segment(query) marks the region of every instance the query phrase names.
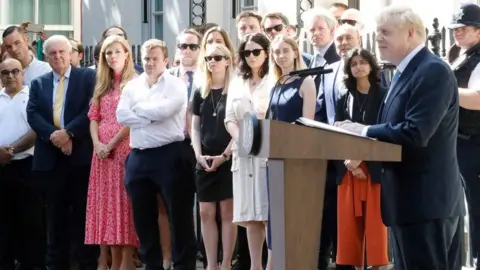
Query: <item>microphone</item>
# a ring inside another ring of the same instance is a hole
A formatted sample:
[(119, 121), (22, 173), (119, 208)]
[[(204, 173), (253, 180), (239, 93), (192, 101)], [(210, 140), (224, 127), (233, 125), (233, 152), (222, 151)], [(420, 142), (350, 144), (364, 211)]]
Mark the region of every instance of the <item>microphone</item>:
[(333, 72), (333, 69), (324, 69), (324, 67), (315, 67), (317, 68), (305, 69), (299, 70), (290, 72), (289, 75), (307, 76), (316, 75), (321, 75), (331, 73)]

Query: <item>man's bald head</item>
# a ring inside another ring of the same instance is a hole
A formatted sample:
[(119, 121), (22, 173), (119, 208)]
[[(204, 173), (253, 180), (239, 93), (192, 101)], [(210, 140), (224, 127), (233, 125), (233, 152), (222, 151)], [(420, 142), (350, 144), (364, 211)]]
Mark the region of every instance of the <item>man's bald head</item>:
[(347, 53), (349, 51), (354, 48), (361, 46), (360, 36), (359, 32), (357, 28), (348, 24), (340, 25), (335, 32), (335, 44), (338, 55), (344, 57)]
[(21, 70), (22, 70), (22, 66), (20, 62), (16, 59), (12, 58), (6, 58), (5, 60), (0, 63), (0, 70), (3, 70), (5, 68), (17, 68)]
[(1, 83), (5, 88), (7, 92), (16, 92), (20, 91), (23, 87), (23, 82), (24, 74), (22, 66), (19, 60), (12, 58), (8, 58), (0, 64), (0, 77)]

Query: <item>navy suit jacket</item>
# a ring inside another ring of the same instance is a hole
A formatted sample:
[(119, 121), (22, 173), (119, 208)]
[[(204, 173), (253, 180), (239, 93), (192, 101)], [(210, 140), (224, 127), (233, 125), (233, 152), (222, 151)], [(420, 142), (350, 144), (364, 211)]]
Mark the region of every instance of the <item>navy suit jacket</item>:
[(379, 124), (370, 126), (367, 132), (367, 136), (384, 141), (402, 145), (402, 162), (382, 162), (381, 204), (383, 221), (387, 226), (407, 224), (465, 215), (464, 191), (457, 161), (456, 146), (459, 104), (458, 89), (455, 77), (447, 63), (424, 48), (414, 56), (388, 93), (386, 103), (382, 102), (379, 115)]
[(57, 130), (53, 123), (53, 72), (48, 73), (35, 79), (31, 82), (29, 101), (27, 107), (27, 116), (28, 122), (32, 129), (36, 132), (37, 136), (35, 144), (35, 152), (33, 162), (33, 169), (36, 171), (48, 171), (54, 169), (59, 159), (68, 159), (71, 165), (76, 166), (85, 166), (91, 163), (93, 149), (89, 127), (90, 122), (88, 117), (89, 105), (92, 97), (95, 84), (95, 70), (84, 68), (76, 68), (72, 67), (69, 79), (64, 108), (64, 124), (66, 129), (73, 133), (74, 137), (72, 141), (72, 154), (66, 157), (50, 140), (50, 135)]

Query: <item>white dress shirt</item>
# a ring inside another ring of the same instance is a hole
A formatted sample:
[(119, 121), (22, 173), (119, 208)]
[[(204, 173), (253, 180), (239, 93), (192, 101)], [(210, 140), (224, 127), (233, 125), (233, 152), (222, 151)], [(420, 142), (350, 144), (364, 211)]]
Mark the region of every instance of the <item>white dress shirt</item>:
[(468, 83), (468, 89), (477, 90), (475, 91), (480, 91), (480, 62), (475, 68), (471, 74)]
[[(28, 86), (24, 86), (24, 88), (18, 93), (15, 96), (11, 97), (6, 93), (4, 88), (0, 92), (0, 128), (1, 132), (0, 139), (0, 146), (3, 147), (8, 146), (16, 142), (28, 133), (31, 129), (27, 120), (26, 108), (29, 100), (29, 90)], [(34, 149), (33, 147), (23, 152), (17, 153), (13, 158), (13, 160), (19, 160), (27, 157), (33, 155)]]
[(46, 62), (41, 61), (34, 57), (30, 63), (24, 70), (24, 75), (23, 84), (29, 86), (30, 86), (31, 81), (40, 76), (52, 71), (52, 69), (50, 65)]
[(151, 88), (147, 83), (147, 76), (145, 73), (127, 83), (124, 88), (116, 111), (117, 122), (122, 125), (130, 128), (130, 145), (132, 148), (143, 149), (160, 147), (173, 142), (184, 140), (184, 130), (186, 118), (187, 100), (187, 89), (182, 79), (176, 77), (165, 71), (154, 85)]

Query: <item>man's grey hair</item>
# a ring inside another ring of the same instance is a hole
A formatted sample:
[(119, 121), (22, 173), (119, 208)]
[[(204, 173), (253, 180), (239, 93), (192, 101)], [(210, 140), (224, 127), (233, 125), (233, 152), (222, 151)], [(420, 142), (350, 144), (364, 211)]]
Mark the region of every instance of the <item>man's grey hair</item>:
[(72, 52), (72, 46), (68, 38), (62, 35), (53, 35), (46, 40), (43, 45), (43, 54), (48, 55), (48, 51), (51, 45), (54, 44), (63, 42), (67, 47), (67, 50), (68, 52)]
[(306, 11), (301, 15), (301, 18), (305, 25), (307, 26), (312, 24), (315, 18), (319, 18), (325, 21), (329, 29), (333, 29), (337, 26), (337, 22), (334, 16), (326, 9), (317, 7)]
[(420, 40), (425, 41), (426, 39), (426, 29), (422, 20), (420, 16), (411, 8), (407, 6), (397, 5), (391, 5), (381, 10), (381, 12), (377, 15), (375, 19), (377, 25), (381, 25), (390, 22), (397, 27), (401, 29), (407, 29), (413, 27), (417, 36)]

